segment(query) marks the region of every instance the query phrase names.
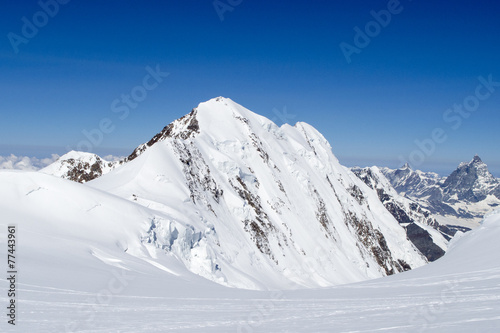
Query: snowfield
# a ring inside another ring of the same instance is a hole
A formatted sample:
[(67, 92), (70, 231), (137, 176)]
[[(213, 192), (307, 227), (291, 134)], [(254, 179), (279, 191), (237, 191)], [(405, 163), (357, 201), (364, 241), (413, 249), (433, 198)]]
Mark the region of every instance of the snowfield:
[[(26, 224), (21, 223), (19, 214), (11, 215), (2, 208), (1, 230), (6, 230), (7, 221), (17, 221), (19, 244), (18, 311), (17, 326), (7, 325), (5, 317), (0, 326), (2, 332), (379, 332), (497, 332), (500, 325), (500, 263), (498, 259), (500, 230), (500, 210), (490, 214), (478, 228), (453, 241), (447, 254), (433, 263), (411, 271), (374, 280), (328, 288), (287, 291), (251, 291), (224, 287), (195, 275), (165, 258), (151, 265), (145, 255), (132, 258), (124, 252), (111, 250), (115, 238), (106, 232), (107, 225), (102, 225), (102, 235), (86, 235), (79, 232), (80, 226), (68, 226), (74, 233), (75, 239), (60, 239), (54, 230), (43, 225), (39, 216), (22, 215)], [(130, 208), (128, 203), (120, 207), (121, 199), (108, 197), (96, 190), (86, 189), (93, 192), (94, 199), (78, 200), (82, 212), (89, 214), (96, 209), (107, 209), (106, 200), (113, 200), (121, 219), (126, 223)], [(5, 305), (9, 302), (6, 296), (7, 282), (2, 277), (0, 302)], [(32, 188), (25, 186), (28, 196), (43, 195), (44, 188)], [(89, 251), (94, 243), (85, 237), (90, 237), (110, 246)], [(100, 194), (107, 197), (99, 207), (93, 207), (93, 200), (101, 199)], [(58, 179), (67, 186), (84, 186)], [(149, 218), (138, 204), (134, 209)], [(2, 188), (0, 199), (4, 203), (6, 191)], [(0, 247), (5, 250), (5, 237), (2, 237)]]

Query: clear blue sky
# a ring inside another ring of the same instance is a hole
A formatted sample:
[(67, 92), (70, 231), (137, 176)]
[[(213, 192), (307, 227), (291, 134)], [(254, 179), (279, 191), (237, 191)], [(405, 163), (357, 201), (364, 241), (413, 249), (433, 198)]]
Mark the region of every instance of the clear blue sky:
[[(42, 157), (76, 148), (85, 138), (81, 131), (96, 129), (102, 119), (108, 118), (115, 130), (103, 134), (102, 142), (92, 147), (93, 153), (127, 155), (139, 144), (148, 140), (165, 125), (188, 112), (200, 102), (223, 95), (281, 124), (284, 118), (289, 122), (304, 121), (316, 127), (331, 143), (336, 156), (346, 165), (383, 165), (397, 167), (412, 156), (417, 168), (445, 173), (452, 171), (460, 161), (468, 161), (478, 153), (496, 175), (500, 177), (500, 87), (490, 87), (493, 92), (480, 88), (481, 100), (475, 97), (479, 75), (500, 83), (500, 3), (496, 1), (448, 1), (400, 0), (398, 7), (394, 1), (286, 1), (220, 0), (218, 14), (213, 1), (186, 0), (170, 1), (91, 1), (73, 0), (61, 5), (53, 17), (39, 13), (42, 9), (36, 0), (3, 3), (0, 25), (0, 92), (0, 155), (14, 154)], [(142, 84), (148, 66), (154, 68), (158, 65), (161, 71), (171, 73), (123, 118), (110, 107), (113, 102)], [(340, 46), (343, 42), (355, 47), (355, 26), (364, 32), (368, 23), (370, 38), (368, 46), (358, 40), (357, 53), (351, 53), (349, 64)], [(393, 12), (387, 25), (374, 24), (371, 11), (387, 10), (388, 4)], [(445, 111), (465, 100), (475, 109), (468, 117)], [(26, 21), (40, 25), (36, 33), (25, 27)], [(431, 132), (437, 128), (443, 129), (438, 141), (433, 139)], [(429, 143), (420, 149), (414, 140)]]

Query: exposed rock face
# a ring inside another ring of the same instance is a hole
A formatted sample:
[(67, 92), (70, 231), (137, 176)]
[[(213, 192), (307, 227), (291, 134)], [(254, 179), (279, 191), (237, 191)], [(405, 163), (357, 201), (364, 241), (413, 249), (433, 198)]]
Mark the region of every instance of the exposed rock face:
[(421, 227), (414, 223), (409, 223), (405, 228), (408, 236), (412, 242), (426, 257), (429, 261), (433, 261), (438, 259), (444, 255), (445, 251), (440, 247), (434, 243), (433, 239), (429, 233)]
[[(444, 255), (447, 242), (455, 233), (447, 227), (439, 224), (429, 211), (420, 206), (417, 202), (401, 196), (396, 192), (387, 179), (377, 167), (367, 167), (365, 168), (351, 168), (354, 174), (360, 178), (365, 184), (376, 192), (380, 201), (399, 223), (404, 226), (408, 237), (412, 242), (429, 261), (433, 261)], [(429, 227), (435, 229), (428, 231)]]
[(144, 150), (158, 142), (160, 142), (168, 138), (172, 138), (181, 139), (185, 140), (199, 132), (198, 122), (196, 118), (196, 109), (193, 109), (190, 113), (178, 119), (166, 126), (148, 142), (137, 147), (124, 161), (125, 162), (131, 161), (141, 154)]

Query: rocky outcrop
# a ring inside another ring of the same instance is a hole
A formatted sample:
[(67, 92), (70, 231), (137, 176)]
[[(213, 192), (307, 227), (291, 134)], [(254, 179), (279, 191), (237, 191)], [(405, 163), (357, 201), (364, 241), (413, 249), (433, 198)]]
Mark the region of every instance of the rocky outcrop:
[(117, 167), (120, 163), (115, 161), (115, 162), (106, 161), (97, 155), (90, 153), (72, 151), (62, 156), (54, 163), (40, 170), (40, 172), (50, 174), (77, 182), (82, 183), (88, 182), (101, 176)]
[[(351, 168), (354, 174), (364, 182), (369, 187), (375, 191), (380, 201), (399, 223), (404, 226), (408, 237), (412, 242), (429, 261), (433, 261), (444, 255), (446, 248), (441, 247), (454, 235), (455, 231), (438, 223), (429, 211), (421, 206), (416, 202), (410, 199), (403, 197), (397, 193), (387, 179), (377, 167)], [(425, 230), (425, 226), (432, 228), (440, 233), (434, 232), (433, 237), (439, 238), (435, 240), (427, 230)], [(437, 241), (441, 246), (437, 245)]]

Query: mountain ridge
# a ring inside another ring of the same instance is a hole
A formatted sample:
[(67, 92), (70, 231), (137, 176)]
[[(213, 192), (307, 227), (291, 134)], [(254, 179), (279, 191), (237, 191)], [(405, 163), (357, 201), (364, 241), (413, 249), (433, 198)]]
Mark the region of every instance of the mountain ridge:
[(487, 166), (477, 154), (470, 162), (461, 162), (455, 170), (447, 177), (440, 177), (434, 173), (427, 173), (413, 170), (406, 165), (398, 169), (381, 168), (381, 170), (399, 193), (419, 201), (435, 214), (478, 221), (489, 211), (500, 204), (500, 181), (490, 173)]

